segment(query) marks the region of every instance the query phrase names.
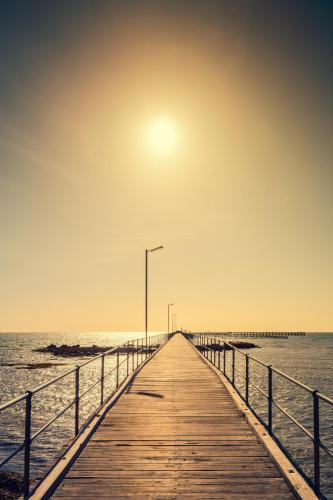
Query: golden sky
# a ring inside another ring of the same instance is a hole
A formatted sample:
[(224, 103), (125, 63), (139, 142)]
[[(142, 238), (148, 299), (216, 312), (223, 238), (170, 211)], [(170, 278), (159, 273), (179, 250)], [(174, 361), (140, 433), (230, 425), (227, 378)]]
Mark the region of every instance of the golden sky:
[[(93, 19), (88, 8), (54, 19), (47, 34), (48, 11), (32, 13), (22, 7), (23, 32), (17, 40), (18, 25), (6, 33), (8, 50), (0, 65), (4, 89), (0, 122), (0, 196), (1, 242), (0, 331), (61, 330), (144, 330), (144, 249), (164, 244), (164, 250), (150, 256), (150, 330), (164, 330), (167, 326), (167, 303), (176, 302), (177, 326), (193, 330), (284, 330), (333, 331), (332, 198), (332, 147), (328, 97), (323, 98), (325, 80), (278, 47), (264, 43), (233, 16), (230, 22), (218, 22), (213, 10), (194, 9), (178, 11), (172, 1), (170, 8), (150, 8), (131, 2), (117, 3), (103, 15), (102, 2), (96, 2)], [(52, 28), (59, 34), (57, 40), (52, 37)]]

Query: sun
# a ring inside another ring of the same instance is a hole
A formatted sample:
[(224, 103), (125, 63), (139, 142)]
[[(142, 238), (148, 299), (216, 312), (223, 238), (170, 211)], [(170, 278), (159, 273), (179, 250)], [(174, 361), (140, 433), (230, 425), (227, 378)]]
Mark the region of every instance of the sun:
[(150, 149), (157, 154), (161, 155), (165, 155), (173, 152), (178, 147), (179, 143), (179, 131), (176, 123), (169, 118), (164, 116), (160, 116), (151, 122), (147, 128), (147, 142)]

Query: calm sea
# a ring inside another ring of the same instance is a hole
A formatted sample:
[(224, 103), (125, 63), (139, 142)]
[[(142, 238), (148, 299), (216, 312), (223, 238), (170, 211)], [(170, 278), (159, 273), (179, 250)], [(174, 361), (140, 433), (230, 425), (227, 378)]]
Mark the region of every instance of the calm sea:
[[(82, 362), (84, 358), (57, 358), (51, 355), (33, 352), (34, 348), (46, 346), (51, 343), (108, 346), (143, 337), (142, 332), (90, 332), (86, 333), (0, 333), (0, 403), (3, 403), (55, 377)], [(253, 340), (259, 347), (250, 351), (251, 355), (275, 367), (333, 399), (333, 334), (312, 333), (302, 337), (289, 337), (289, 339), (257, 339)], [(52, 462), (63, 445), (73, 437), (73, 414), (72, 409), (39, 437), (34, 444), (32, 461), (35, 474), (39, 475)], [(73, 377), (65, 379), (34, 397), (33, 412), (34, 431), (39, 428), (73, 399)], [(306, 470), (308, 474), (312, 475), (312, 448), (308, 438), (304, 435), (279, 412), (274, 410), (274, 430), (283, 443), (287, 443), (287, 448)], [(305, 393), (291, 383), (274, 378), (275, 398), (282, 406), (295, 416), (312, 432), (312, 414), (311, 395)], [(21, 408), (4, 412), (0, 418), (0, 459), (9, 453), (22, 442), (23, 422), (23, 404)], [(322, 436), (326, 445), (333, 447), (333, 410), (327, 406), (322, 408), (321, 421)], [(324, 482), (328, 498), (333, 498), (333, 463), (323, 455), (322, 459)], [(264, 419), (267, 415), (267, 404), (254, 388), (250, 392), (250, 399), (258, 414)], [(82, 406), (81, 416), (82, 420), (92, 412), (99, 400), (98, 386), (96, 391), (91, 392)], [(88, 365), (89, 369), (82, 377), (81, 392), (99, 378), (100, 366)], [(253, 382), (266, 391), (267, 372), (255, 369), (253, 364)], [(30, 370), (23, 369), (19, 366), (5, 366), (11, 363), (40, 363), (51, 362), (53, 367)], [(22, 457), (18, 457), (5, 467), (10, 470), (21, 470)], [(115, 379), (110, 379), (108, 389), (112, 391)]]

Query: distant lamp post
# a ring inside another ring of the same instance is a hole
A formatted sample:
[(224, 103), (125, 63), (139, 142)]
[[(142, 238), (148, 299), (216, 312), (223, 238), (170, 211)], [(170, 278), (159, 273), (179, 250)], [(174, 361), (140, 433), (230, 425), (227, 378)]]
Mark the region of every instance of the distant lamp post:
[(145, 339), (146, 345), (147, 347), (148, 331), (148, 254), (158, 250), (164, 249), (162, 245), (151, 249), (146, 249), (145, 252)]
[(173, 314), (172, 317), (172, 332), (174, 332), (176, 327), (176, 321), (175, 317), (176, 319), (176, 314)]
[(170, 333), (170, 308), (175, 305), (174, 303), (170, 303), (169, 305), (168, 303), (168, 333)]

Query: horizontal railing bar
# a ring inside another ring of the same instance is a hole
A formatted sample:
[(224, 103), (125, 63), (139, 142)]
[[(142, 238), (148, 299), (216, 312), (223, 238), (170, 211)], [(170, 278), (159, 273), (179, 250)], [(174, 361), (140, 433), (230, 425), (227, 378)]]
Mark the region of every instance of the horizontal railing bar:
[(31, 437), (31, 441), (33, 441), (35, 439), (45, 430), (53, 423), (59, 418), (69, 409), (75, 404), (75, 400), (68, 405), (60, 412), (48, 422)]
[[(115, 365), (112, 369), (105, 373), (104, 376), (105, 379), (115, 371), (117, 370), (117, 365)], [(119, 363), (118, 367), (119, 367), (126, 362), (127, 362), (127, 358), (125, 356), (125, 359)], [(99, 380), (100, 382), (100, 379)]]
[[(250, 359), (257, 363), (261, 365), (261, 366), (268, 367), (269, 365), (259, 360), (253, 356), (249, 354), (248, 355), (249, 359)], [(231, 344), (227, 343), (226, 344), (230, 346), (245, 357), (248, 354), (243, 352), (241, 350), (237, 348), (232, 346)]]
[(322, 400), (332, 405), (333, 405), (333, 399), (330, 398), (318, 392), (317, 391), (317, 396)]
[(24, 442), (15, 450), (1, 462), (0, 463), (0, 468), (13, 458), (16, 455), (21, 451), (25, 448), (24, 447), (25, 443)]
[(268, 395), (258, 386), (253, 382), (250, 380), (249, 379), (249, 384), (255, 387), (261, 394), (265, 396), (266, 399), (268, 399)]
[[(81, 432), (88, 426), (92, 419), (100, 410), (101, 406), (97, 406), (85, 419), (85, 420), (80, 429), (80, 433)], [(104, 403), (105, 403), (116, 393), (117, 389), (114, 389), (105, 400)], [(89, 400), (87, 400), (81, 404), (81, 407), (85, 407), (89, 402)]]
[(116, 366), (104, 374), (104, 379), (105, 379), (115, 371), (116, 371), (117, 367)]
[(8, 408), (26, 399), (28, 393), (26, 393), (22, 395), (15, 398), (8, 402), (1, 405), (0, 408), (0, 412), (7, 409)]
[(103, 356), (111, 354), (115, 352), (120, 348), (118, 347), (121, 347), (125, 344), (122, 344), (109, 350), (99, 354), (90, 359), (89, 359), (85, 362), (77, 366), (81, 367), (80, 368), (85, 366), (95, 361)]
[(333, 454), (321, 441), (320, 444), (320, 448), (329, 455), (330, 458), (333, 458)]
[(240, 376), (244, 377), (245, 375), (245, 370), (243, 371), (242, 372), (235, 367), (234, 368), (235, 372), (239, 374)]
[(88, 389), (81, 394), (80, 393), (79, 400), (80, 400), (88, 393), (101, 382), (101, 381), (100, 377), (95, 383), (91, 385)]
[(39, 386), (31, 391), (32, 394), (35, 394), (46, 388), (55, 383), (61, 380), (67, 376), (75, 372), (76, 368), (74, 368), (69, 371)]
[(307, 391), (311, 393), (313, 393), (313, 389), (306, 385), (300, 382), (292, 377), (277, 369), (273, 367), (272, 366), (272, 371), (278, 374), (288, 380), (292, 382)]
[[(127, 356), (125, 356), (123, 360), (120, 362), (118, 366), (117, 365), (115, 366), (109, 371), (104, 374), (104, 379), (109, 375), (115, 371), (126, 362), (127, 362)], [(81, 394), (79, 399), (80, 399), (86, 395), (89, 391), (95, 387), (101, 382), (101, 378), (100, 377), (97, 381), (84, 392)]]
[(301, 424), (286, 410), (283, 408), (273, 399), (272, 401), (275, 406), (284, 414), (301, 430), (312, 440), (314, 439), (313, 435)]

